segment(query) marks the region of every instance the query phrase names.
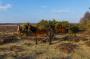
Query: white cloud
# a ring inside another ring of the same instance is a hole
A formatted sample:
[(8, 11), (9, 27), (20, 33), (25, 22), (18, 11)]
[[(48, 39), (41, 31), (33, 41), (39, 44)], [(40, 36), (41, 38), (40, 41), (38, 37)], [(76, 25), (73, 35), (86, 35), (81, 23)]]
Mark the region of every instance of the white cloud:
[(6, 10), (12, 7), (12, 5), (10, 4), (0, 4), (0, 10)]

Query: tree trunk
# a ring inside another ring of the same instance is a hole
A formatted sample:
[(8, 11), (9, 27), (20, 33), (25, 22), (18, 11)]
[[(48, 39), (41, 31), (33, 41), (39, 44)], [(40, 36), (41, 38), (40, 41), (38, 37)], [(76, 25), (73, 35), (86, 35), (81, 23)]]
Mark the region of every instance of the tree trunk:
[(49, 35), (49, 45), (53, 44), (52, 43), (52, 40), (51, 33)]
[(48, 38), (49, 36), (49, 40), (47, 41), (49, 41), (49, 45), (53, 44), (52, 43), (53, 38), (54, 40), (54, 33), (51, 29), (51, 31), (49, 31)]
[(37, 45), (38, 44), (37, 35), (35, 32), (35, 42), (36, 40), (35, 44)]

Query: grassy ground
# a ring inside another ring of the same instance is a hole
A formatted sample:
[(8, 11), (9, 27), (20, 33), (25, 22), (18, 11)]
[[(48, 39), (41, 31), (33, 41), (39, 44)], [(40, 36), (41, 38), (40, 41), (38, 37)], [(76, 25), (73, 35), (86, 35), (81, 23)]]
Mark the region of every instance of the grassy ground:
[(50, 45), (47, 43), (40, 43), (37, 45), (35, 45), (35, 42), (30, 40), (31, 39), (22, 39), (20, 40), (16, 41), (18, 42), (3, 44), (4, 45), (0, 45), (0, 59), (90, 59), (90, 40), (88, 40), (82, 41), (82, 40), (78, 42), (70, 41), (60, 41), (61, 39), (56, 40), (58, 41), (53, 41), (53, 43), (54, 44)]

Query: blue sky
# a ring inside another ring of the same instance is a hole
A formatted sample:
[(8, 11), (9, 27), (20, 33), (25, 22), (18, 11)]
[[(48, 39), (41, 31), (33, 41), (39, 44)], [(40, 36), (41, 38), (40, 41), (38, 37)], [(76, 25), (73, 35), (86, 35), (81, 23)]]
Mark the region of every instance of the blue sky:
[(12, 23), (19, 22), (34, 22), (32, 23), (40, 21), (42, 19), (52, 19), (61, 20), (65, 20), (63, 21), (68, 20), (70, 22), (79, 22), (80, 18), (83, 17), (84, 13), (88, 11), (89, 11), (90, 4), (90, 0), (0, 0), (0, 22), (3, 23), (9, 23), (14, 22)]

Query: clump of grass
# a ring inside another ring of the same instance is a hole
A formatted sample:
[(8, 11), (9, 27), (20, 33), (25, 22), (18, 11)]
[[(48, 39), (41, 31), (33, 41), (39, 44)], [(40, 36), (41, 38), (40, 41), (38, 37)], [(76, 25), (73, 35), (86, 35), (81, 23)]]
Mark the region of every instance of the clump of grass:
[(4, 59), (5, 56), (4, 55), (0, 55), (0, 59)]
[[(75, 50), (77, 51), (72, 54), (72, 59), (90, 59), (90, 55), (89, 51), (87, 52), (85, 52), (87, 51), (82, 48), (81, 48), (77, 50)], [(86, 48), (85, 46), (84, 48)]]
[(17, 36), (11, 35), (2, 35), (4, 36), (0, 36), (0, 44), (4, 44), (8, 43), (17, 42), (17, 40), (19, 40)]
[(24, 45), (30, 46), (33, 45), (29, 42), (25, 42)]
[(68, 41), (79, 42), (81, 38), (81, 37), (68, 35), (62, 39), (65, 41)]
[(10, 51), (21, 52), (25, 50), (22, 46), (12, 45), (14, 46), (10, 46), (9, 50), (10, 48)]
[(75, 48), (76, 50), (79, 46), (77, 44), (69, 43), (62, 43), (58, 45), (57, 48), (58, 48), (62, 51), (66, 53), (70, 53), (75, 52)]
[(86, 46), (90, 47), (90, 40), (86, 42), (85, 41)]
[(82, 41), (88, 41), (88, 39), (86, 38), (81, 38)]

